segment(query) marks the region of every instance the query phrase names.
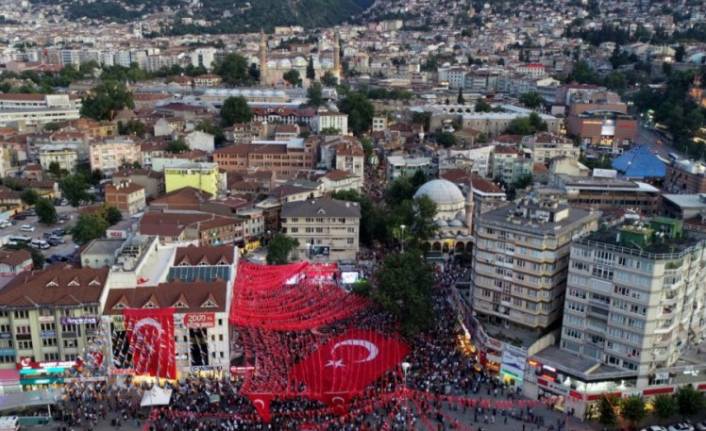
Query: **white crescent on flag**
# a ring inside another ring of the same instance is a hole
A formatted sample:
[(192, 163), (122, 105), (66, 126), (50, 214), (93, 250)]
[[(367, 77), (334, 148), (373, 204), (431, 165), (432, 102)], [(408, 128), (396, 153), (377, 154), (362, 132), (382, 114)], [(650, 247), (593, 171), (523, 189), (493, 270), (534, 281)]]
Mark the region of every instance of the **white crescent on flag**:
[(331, 355), (333, 356), (337, 348), (344, 346), (357, 346), (365, 348), (368, 352), (368, 356), (365, 358), (354, 362), (360, 363), (367, 362), (374, 360), (379, 354), (379, 350), (377, 346), (373, 343), (369, 341), (360, 339), (348, 339), (337, 343), (332, 347), (331, 351)]
[(259, 405), (261, 409), (264, 409), (265, 407), (265, 402), (261, 399), (255, 399), (253, 402), (254, 407)]
[(136, 332), (140, 329), (145, 326), (151, 326), (155, 328), (158, 332), (160, 336), (163, 331), (162, 325), (156, 320), (152, 318), (144, 318), (136, 322), (133, 328), (133, 331)]

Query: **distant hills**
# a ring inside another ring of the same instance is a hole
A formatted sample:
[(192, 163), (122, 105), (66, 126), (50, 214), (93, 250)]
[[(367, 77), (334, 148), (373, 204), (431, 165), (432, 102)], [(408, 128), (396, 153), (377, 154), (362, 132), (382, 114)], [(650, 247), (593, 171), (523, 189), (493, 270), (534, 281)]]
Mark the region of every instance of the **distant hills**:
[(270, 31), (274, 26), (297, 25), (309, 28), (329, 26), (352, 20), (359, 14), (369, 8), (376, 0), (194, 0), (190, 1), (180, 0), (31, 0), (36, 4), (42, 3), (54, 5), (59, 4), (64, 6), (65, 17), (74, 20), (85, 18), (100, 21), (130, 22), (147, 14), (170, 10), (176, 12), (175, 18), (165, 30), (165, 34), (206, 33), (237, 33), (258, 31), (261, 27)]

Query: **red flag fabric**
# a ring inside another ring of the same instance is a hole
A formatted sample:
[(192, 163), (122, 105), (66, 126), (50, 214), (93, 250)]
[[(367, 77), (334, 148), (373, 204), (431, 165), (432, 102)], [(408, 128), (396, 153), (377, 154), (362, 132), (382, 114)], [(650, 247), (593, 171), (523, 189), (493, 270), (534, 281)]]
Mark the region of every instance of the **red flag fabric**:
[(319, 399), (332, 406), (346, 404), (351, 397), (361, 391), (388, 370), (399, 364), (409, 352), (408, 346), (398, 338), (383, 335), (375, 331), (354, 329), (330, 339), (318, 349), (293, 367), (291, 376), (294, 380), (302, 382), (306, 385), (306, 392), (310, 397)]
[(248, 397), (252, 403), (263, 422), (267, 423), (271, 422), (272, 417), (270, 409), (270, 404), (272, 400), (273, 394), (253, 393), (248, 395)]
[(176, 379), (176, 367), (174, 329), (174, 308), (162, 308), (160, 309), (125, 309), (123, 314), (125, 322), (126, 333), (132, 355), (133, 367), (136, 375), (147, 375), (156, 377), (172, 379)]

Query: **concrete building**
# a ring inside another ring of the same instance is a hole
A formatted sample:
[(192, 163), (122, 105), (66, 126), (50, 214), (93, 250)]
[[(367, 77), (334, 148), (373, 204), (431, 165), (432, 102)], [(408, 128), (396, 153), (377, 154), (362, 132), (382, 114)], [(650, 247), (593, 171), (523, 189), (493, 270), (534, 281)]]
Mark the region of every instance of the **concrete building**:
[(667, 166), (666, 176), (664, 183), (664, 190), (670, 193), (691, 194), (702, 193), (706, 193), (706, 166), (701, 162), (690, 160), (678, 160)]
[(703, 341), (705, 332), (706, 310), (703, 299), (706, 295), (706, 284), (702, 283), (706, 275), (706, 234), (683, 230), (682, 220), (655, 218), (648, 222), (638, 221), (611, 229), (597, 232), (576, 241), (572, 244), (561, 338), (561, 349), (619, 370), (626, 370), (632, 373), (638, 388), (647, 384), (656, 369), (673, 366), (682, 353)]
[(39, 161), (43, 170), (48, 171), (53, 163), (58, 164), (59, 168), (68, 172), (72, 172), (75, 170), (78, 163), (78, 153), (74, 149), (62, 147), (57, 147), (49, 145), (43, 145), (39, 151)]
[(514, 146), (506, 145), (499, 145), (494, 148), (490, 161), (491, 165), (490, 171), (493, 179), (498, 179), (507, 184), (511, 184), (522, 178), (532, 174), (533, 166), (533, 160), (529, 154)]
[(146, 206), (145, 188), (128, 180), (115, 184), (106, 184), (104, 190), (105, 200), (106, 204), (116, 207), (123, 213), (130, 216), (138, 213), (144, 210)]
[(317, 133), (328, 130), (336, 130), (339, 134), (346, 135), (348, 134), (348, 115), (338, 112), (320, 111), (314, 119), (312, 124), (313, 130)]
[(321, 259), (334, 261), (339, 260), (354, 260), (359, 250), (360, 208), (358, 203), (342, 201), (325, 198), (284, 203), (282, 207), (281, 214), (282, 232), (288, 236), (297, 239), (299, 243), (298, 250), (300, 257), (315, 260)]
[(214, 152), (213, 157), (219, 168), (228, 171), (240, 171), (260, 169), (260, 170), (273, 171), (277, 178), (295, 178), (299, 172), (313, 169), (315, 165), (318, 141), (315, 137), (304, 140), (299, 138), (285, 142), (253, 140), (251, 144), (237, 144), (220, 148)]
[(472, 289), (474, 309), (482, 318), (508, 326), (512, 324), (542, 332), (559, 319), (562, 311), (568, 265), (569, 246), (573, 238), (597, 229), (599, 214), (570, 207), (553, 196), (548, 195), (540, 198), (533, 196), (524, 197), (513, 204), (487, 212), (477, 219), (475, 230), (475, 247), (472, 266)]
[(215, 147), (215, 143), (214, 136), (211, 134), (197, 130), (196, 130), (186, 135), (185, 141), (191, 150), (199, 150), (204, 151), (208, 153), (213, 153)]
[(121, 253), (125, 241), (121, 239), (106, 239), (100, 238), (92, 241), (85, 247), (81, 253), (81, 263), (82, 267), (98, 269), (98, 268), (109, 267), (113, 266), (116, 262), (118, 257)]
[(114, 174), (112, 178), (114, 185), (129, 181), (144, 188), (146, 199), (154, 199), (164, 193), (164, 179), (162, 173), (146, 169), (122, 169)]
[(165, 188), (167, 193), (186, 187), (192, 187), (206, 192), (216, 197), (220, 192), (226, 189), (223, 176), (220, 174), (218, 165), (214, 163), (199, 162), (187, 162), (185, 161), (174, 167), (164, 167)]
[(425, 173), (428, 177), (435, 174), (435, 170), (430, 157), (414, 157), (403, 155), (391, 155), (387, 157), (387, 178), (389, 182), (401, 176), (413, 176), (416, 171), (420, 170)]
[(81, 100), (75, 97), (63, 94), (52, 95), (40, 94), (10, 93), (0, 94), (0, 127), (36, 126), (58, 121), (75, 120), (80, 118)]
[(20, 382), (25, 389), (31, 390), (63, 382), (63, 372), (74, 365), (76, 358), (97, 341), (99, 330), (99, 299), (108, 279), (108, 269), (75, 268), (60, 263), (38, 272), (22, 274), (14, 279), (0, 291), (0, 352), (0, 369), (15, 369), (24, 357), (33, 359), (40, 366), (31, 372), (20, 370)]
[(126, 165), (132, 165), (135, 163), (141, 163), (142, 157), (140, 144), (127, 137), (118, 137), (96, 142), (90, 144), (89, 148), (91, 169), (93, 170), (98, 169), (104, 172), (111, 173), (116, 171)]
[(533, 163), (541, 163), (547, 165), (555, 158), (564, 157), (571, 159), (578, 160), (580, 156), (580, 148), (574, 145), (572, 141), (562, 136), (543, 132), (524, 137), (523, 136), (522, 145), (531, 150)]
[(551, 179), (551, 185), (565, 192), (569, 203), (573, 206), (588, 209), (592, 209), (604, 211), (614, 211), (630, 209), (649, 215), (654, 215), (659, 211), (661, 199), (659, 189), (647, 183), (627, 180), (610, 177), (590, 176), (592, 177), (572, 176), (561, 174), (554, 174)]
[(31, 254), (27, 250), (21, 249), (19, 250), (0, 250), (0, 276), (14, 276), (22, 272), (29, 271), (33, 268), (33, 262)]

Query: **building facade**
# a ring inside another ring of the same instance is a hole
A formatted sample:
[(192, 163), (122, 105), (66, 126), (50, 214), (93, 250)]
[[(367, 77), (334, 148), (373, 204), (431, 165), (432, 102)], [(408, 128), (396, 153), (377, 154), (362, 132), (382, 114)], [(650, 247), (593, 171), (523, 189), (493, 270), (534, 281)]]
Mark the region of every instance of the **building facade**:
[(198, 162), (183, 162), (176, 167), (164, 167), (165, 188), (167, 193), (186, 187), (192, 187), (206, 192), (215, 197), (219, 194), (219, 191), (225, 189), (219, 170), (218, 165), (214, 163)]
[(89, 146), (91, 170), (97, 169), (109, 173), (114, 172), (126, 165), (132, 165), (136, 163), (141, 163), (142, 159), (141, 149), (140, 145), (129, 138), (121, 137), (93, 143)]
[(359, 250), (360, 208), (356, 202), (341, 201), (325, 198), (315, 199), (285, 203), (282, 207), (281, 214), (282, 232), (288, 236), (297, 239), (299, 243), (298, 250), (300, 256), (313, 260), (354, 260)]
[(131, 216), (144, 210), (146, 206), (145, 193), (145, 189), (141, 186), (128, 181), (116, 184), (107, 184), (104, 189), (105, 200), (108, 205), (114, 206), (124, 213)]
[(537, 197), (532, 196), (523, 198), (511, 205), (486, 212), (477, 219), (474, 232), (475, 240), (472, 268), (472, 291), (474, 308), (479, 315), (492, 321), (504, 324), (513, 324), (542, 331), (558, 320), (562, 311), (568, 264), (569, 249), (572, 238), (589, 232), (597, 228), (599, 215), (582, 209), (572, 208), (552, 196)]

